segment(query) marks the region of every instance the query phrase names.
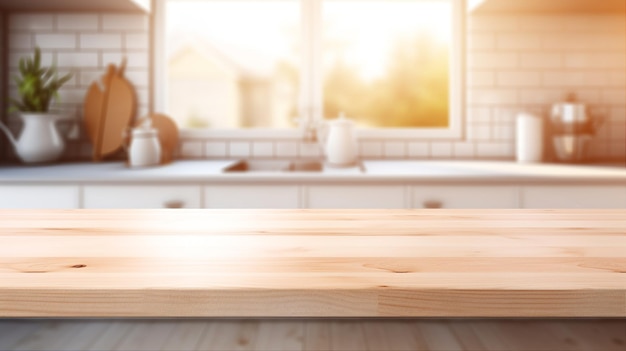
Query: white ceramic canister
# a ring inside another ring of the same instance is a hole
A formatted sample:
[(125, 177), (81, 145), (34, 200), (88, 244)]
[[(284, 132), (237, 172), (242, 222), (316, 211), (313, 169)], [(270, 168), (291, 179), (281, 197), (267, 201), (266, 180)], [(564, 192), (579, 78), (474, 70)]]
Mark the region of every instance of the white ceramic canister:
[(130, 145), (128, 149), (129, 166), (134, 167), (145, 167), (159, 165), (161, 158), (161, 147), (158, 136), (158, 130), (154, 128), (139, 127), (132, 129)]
[(332, 166), (341, 167), (351, 167), (356, 165), (358, 154), (354, 123), (342, 114), (341, 114), (339, 118), (328, 122), (329, 129), (325, 146), (325, 151), (328, 164)]
[(543, 131), (542, 120), (539, 116), (524, 112), (517, 114), (516, 127), (516, 153), (517, 161), (524, 163), (541, 162), (543, 154)]

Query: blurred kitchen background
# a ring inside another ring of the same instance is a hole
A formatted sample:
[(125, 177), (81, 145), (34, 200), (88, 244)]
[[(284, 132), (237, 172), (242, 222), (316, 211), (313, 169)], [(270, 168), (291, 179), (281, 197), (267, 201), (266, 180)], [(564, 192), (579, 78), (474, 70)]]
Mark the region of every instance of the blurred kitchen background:
[[(623, 161), (626, 157), (626, 16), (623, 1), (530, 1), (490, 1), (468, 4), (465, 35), (465, 103), (463, 109), (463, 137), (456, 139), (400, 139), (370, 138), (359, 140), (360, 157), (374, 159), (515, 159), (515, 123), (518, 112), (526, 111), (548, 118), (550, 106), (572, 94), (593, 113), (606, 118), (590, 144), (589, 154), (592, 161)], [(10, 77), (16, 73), (19, 58), (31, 54), (35, 46), (41, 46), (44, 64), (57, 63), (61, 74), (72, 71), (75, 76), (60, 91), (60, 108), (82, 120), (82, 105), (87, 87), (104, 72), (107, 63), (120, 63), (124, 55), (128, 60), (126, 74), (136, 88), (139, 102), (138, 116), (147, 115), (154, 100), (153, 90), (150, 25), (153, 14), (129, 7), (128, 11), (110, 10), (68, 11), (38, 2), (24, 3), (17, 11), (9, 1), (3, 1), (0, 22), (2, 95), (14, 95), (16, 88)], [(298, 51), (297, 38), (289, 48), (275, 48), (286, 54), (281, 65), (271, 64), (272, 57), (265, 57), (257, 52), (237, 52), (235, 45), (224, 45), (197, 32), (192, 36), (181, 37), (182, 33), (168, 33), (173, 43), (168, 50), (171, 110), (167, 112), (177, 120), (180, 127), (249, 127), (256, 123), (280, 127), (292, 126), (297, 95), (298, 63), (292, 58)], [(340, 30), (365, 30), (365, 22), (335, 21), (338, 34), (326, 34), (325, 43), (334, 47), (324, 59), (326, 83), (333, 82), (324, 102), (325, 114), (333, 118), (342, 107), (341, 100), (350, 99), (352, 94), (365, 94), (367, 101), (376, 100), (382, 112), (360, 123), (384, 128), (385, 112), (404, 101), (374, 95), (363, 81), (364, 75), (383, 84), (393, 85), (392, 74), (384, 75), (380, 67), (357, 67), (349, 61), (356, 54), (344, 50), (347, 45)], [(269, 158), (318, 156), (320, 150), (298, 139), (235, 139), (225, 136), (183, 138), (178, 152), (181, 158), (259, 157)], [(210, 108), (197, 111), (185, 104), (186, 89), (198, 90), (194, 84), (205, 84), (207, 89), (232, 93), (229, 97), (209, 102)], [(88, 160), (91, 155), (91, 145), (83, 132), (77, 140), (69, 140), (64, 160)], [(447, 53), (436, 40), (447, 40), (444, 35), (438, 39), (433, 36), (416, 36), (405, 40), (422, 39), (424, 48), (428, 48), (437, 59), (429, 62), (445, 62)], [(434, 99), (428, 104), (428, 114), (446, 116), (445, 79), (431, 78), (433, 88), (440, 82), (441, 100)], [(383, 49), (397, 59), (386, 69), (402, 65), (402, 55), (411, 56), (410, 50), (403, 51), (399, 41)], [(1, 162), (9, 162), (15, 159), (12, 149), (2, 136)], [(369, 106), (354, 104), (348, 116), (360, 116)], [(446, 125), (446, 117), (422, 122), (426, 125)], [(18, 121), (3, 111), (3, 119), (16, 129)], [(214, 77), (207, 83), (190, 82), (188, 77)], [(276, 30), (284, 30), (294, 23), (284, 20)], [(209, 115), (222, 114), (219, 126)], [(262, 122), (270, 109), (274, 120)], [(418, 74), (425, 70), (410, 70), (405, 74)], [(7, 111), (6, 98), (1, 110)], [(228, 20), (221, 24), (228, 30)], [(434, 65), (426, 71), (437, 71)]]

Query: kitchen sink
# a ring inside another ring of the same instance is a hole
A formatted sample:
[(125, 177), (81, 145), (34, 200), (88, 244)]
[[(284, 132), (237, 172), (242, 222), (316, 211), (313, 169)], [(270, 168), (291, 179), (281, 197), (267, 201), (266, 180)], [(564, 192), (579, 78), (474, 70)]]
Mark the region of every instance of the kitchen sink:
[(320, 172), (324, 169), (322, 161), (317, 161), (313, 160), (309, 161), (305, 160), (292, 161), (284, 160), (241, 160), (223, 169), (223, 172), (228, 173), (255, 172)]

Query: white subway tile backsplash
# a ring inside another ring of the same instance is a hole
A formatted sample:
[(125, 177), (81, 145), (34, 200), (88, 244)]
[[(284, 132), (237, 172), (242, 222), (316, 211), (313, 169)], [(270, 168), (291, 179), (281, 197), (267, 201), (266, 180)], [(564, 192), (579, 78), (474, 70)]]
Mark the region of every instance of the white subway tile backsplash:
[(149, 101), (149, 89), (146, 87), (139, 87), (135, 86), (134, 88), (138, 102), (139, 105), (143, 104), (147, 105)]
[(469, 69), (490, 69), (513, 68), (519, 67), (519, 56), (517, 52), (504, 52), (491, 51), (487, 52), (471, 52), (467, 60)]
[(59, 99), (61, 103), (68, 104), (82, 104), (84, 101), (86, 90), (83, 88), (71, 88), (63, 86), (59, 91)]
[(370, 157), (379, 158), (383, 156), (383, 143), (379, 141), (361, 141), (360, 144), (360, 155), (363, 157)]
[(95, 31), (99, 29), (99, 20), (100, 16), (96, 14), (59, 14), (56, 19), (57, 25), (57, 30), (64, 31), (87, 31), (85, 30)]
[(456, 142), (452, 144), (453, 152), (453, 156), (456, 158), (467, 158), (467, 159), (476, 157), (475, 156), (475, 143), (467, 142)]
[(595, 88), (587, 89), (575, 88), (577, 89), (564, 89), (563, 94), (560, 99), (561, 101), (565, 98), (567, 93), (571, 92), (575, 93), (579, 101), (583, 102), (587, 104), (597, 104), (601, 103), (601, 93), (600, 89)]
[(609, 149), (609, 143), (608, 143), (593, 139), (589, 146), (588, 152), (588, 156), (594, 158), (599, 159), (603, 159), (607, 158), (610, 154)]
[(35, 34), (35, 45), (40, 47), (42, 49), (77, 49), (77, 39), (75, 34)]
[(432, 142), (431, 145), (430, 149), (431, 157), (434, 158), (451, 158), (452, 156), (452, 144), (448, 142)]
[(523, 68), (559, 68), (563, 66), (563, 58), (561, 53), (545, 52), (521, 52), (520, 55), (520, 66)]
[(571, 50), (582, 50), (601, 47), (603, 45), (598, 45), (596, 41), (596, 37), (587, 33), (577, 33), (574, 35), (565, 35), (561, 33), (557, 33), (553, 34), (547, 34), (543, 36), (543, 48), (546, 50), (556, 51)]
[(21, 34), (11, 34), (8, 39), (9, 50), (10, 49), (31, 49), (35, 46), (32, 43), (32, 35), (30, 34), (23, 34), (19, 33)]
[(122, 62), (123, 58), (126, 58), (127, 62), (127, 68), (143, 68), (148, 67), (149, 62), (149, 58), (148, 53), (144, 51), (145, 52), (108, 52), (102, 53), (102, 62), (104, 66), (112, 63), (118, 65)]
[(136, 87), (147, 88), (149, 85), (149, 73), (145, 70), (136, 71), (130, 70), (126, 70), (125, 73), (125, 77)]
[(148, 30), (148, 16), (140, 14), (104, 14), (102, 17), (102, 29), (106, 31), (124, 31), (135, 30), (144, 31)]
[(257, 157), (273, 157), (274, 155), (274, 143), (270, 141), (264, 141), (262, 142), (253, 142), (252, 145), (252, 156)]
[(480, 124), (472, 124), (468, 126), (467, 133), (467, 139), (471, 141), (485, 141), (490, 140), (491, 134), (491, 129), (490, 125)]
[(609, 75), (603, 71), (563, 71), (559, 72), (545, 72), (543, 75), (543, 85), (547, 87), (584, 87), (595, 86), (602, 87), (607, 85), (609, 80)]
[(519, 29), (519, 24), (522, 19), (518, 17), (512, 16), (484, 15), (478, 16), (470, 16), (468, 19), (468, 29), (472, 32), (492, 32), (511, 31), (515, 31)]
[(545, 89), (528, 89), (520, 91), (519, 101), (522, 105), (531, 104), (540, 104), (547, 105), (564, 99), (565, 93), (562, 89)]
[(492, 126), (492, 140), (501, 141), (511, 140), (515, 138), (515, 128), (513, 124), (497, 124)]
[[(10, 74), (18, 74), (17, 70), (19, 59), (26, 56), (32, 57), (32, 50), (36, 45), (42, 48), (42, 65), (49, 66), (57, 64), (60, 76), (70, 71), (74, 76), (59, 90), (60, 100), (53, 108), (69, 111), (80, 118), (86, 90), (93, 80), (98, 79), (103, 75), (105, 70), (101, 62), (102, 51), (111, 50), (117, 53), (126, 53), (126, 36), (147, 35), (147, 15), (131, 15), (116, 13), (39, 12), (41, 13), (5, 13), (8, 20), (6, 35), (9, 40), (5, 45), (9, 48), (7, 64)], [(148, 102), (149, 59), (147, 47), (138, 45), (128, 53), (132, 56), (127, 74), (137, 87), (136, 91), (139, 99), (138, 111), (140, 116), (146, 115), (149, 109)], [(66, 157), (81, 157), (82, 146), (87, 145), (85, 140), (75, 140), (68, 148)], [(10, 79), (8, 93), (14, 96), (17, 94), (13, 83)], [(105, 17), (108, 29), (103, 29)], [(199, 140), (202, 149), (204, 141)], [(226, 154), (224, 150), (222, 157)]]
[(307, 158), (316, 158), (322, 156), (321, 148), (319, 144), (318, 143), (310, 142), (302, 142), (299, 146), (300, 157)]
[(277, 157), (288, 158), (293, 158), (298, 156), (298, 143), (294, 141), (278, 141), (275, 145), (275, 152)]
[(518, 31), (525, 33), (542, 33), (563, 32), (564, 28), (564, 23), (560, 20), (555, 20), (555, 15), (545, 14), (526, 14), (519, 20), (518, 27)]
[(591, 32), (600, 33), (613, 32), (624, 33), (626, 30), (626, 22), (623, 15), (611, 14), (573, 14), (566, 16), (560, 16), (559, 21), (563, 26), (564, 30), (567, 32)]
[(122, 47), (122, 38), (121, 34), (80, 34), (80, 49), (116, 49), (120, 50)]
[(184, 158), (199, 158), (203, 157), (203, 143), (199, 141), (195, 141), (183, 141), (181, 144), (180, 155)]
[(626, 105), (626, 89), (603, 89), (601, 93), (601, 103), (609, 105)]
[(54, 24), (54, 15), (50, 14), (23, 14), (12, 14), (9, 18), (9, 27), (11, 30), (28, 31), (49, 31), (53, 30)]
[(402, 158), (406, 156), (406, 143), (403, 141), (388, 141), (383, 144), (383, 153), (385, 157), (390, 158)]
[(204, 147), (204, 152), (206, 157), (213, 158), (224, 158), (228, 156), (228, 146), (227, 142), (217, 141), (206, 141)]
[(98, 54), (96, 53), (65, 52), (58, 52), (57, 55), (57, 63), (59, 67), (78, 68), (98, 68)]
[(84, 87), (86, 87), (90, 86), (93, 82), (101, 80), (101, 77), (106, 73), (101, 70), (97, 70), (91, 71), (82, 70), (77, 74), (78, 78), (78, 84)]
[(427, 142), (409, 142), (408, 145), (408, 151), (409, 157), (418, 158), (426, 158), (430, 156), (430, 144)]
[(478, 157), (491, 158), (510, 158), (514, 156), (514, 144), (511, 142), (489, 142), (487, 143), (481, 143), (477, 144), (476, 149), (476, 153)]
[(228, 145), (228, 155), (231, 157), (248, 157), (251, 155), (250, 144), (249, 142), (231, 141)]
[(612, 71), (608, 74), (609, 78), (607, 84), (607, 86), (614, 87), (626, 87), (626, 70), (623, 71), (619, 70), (614, 70), (616, 71)]
[(467, 83), (468, 87), (491, 87), (495, 86), (495, 72), (491, 71), (470, 71), (467, 75)]
[(541, 85), (541, 76), (540, 72), (536, 71), (502, 71), (497, 73), (497, 85), (503, 87), (537, 87)]
[(495, 34), (491, 33), (468, 33), (467, 43), (469, 50), (478, 50), (491, 49), (495, 48)]
[(516, 107), (505, 107), (499, 106), (501, 107), (492, 107), (492, 120), (493, 124), (510, 124), (515, 122), (517, 115), (521, 112), (537, 113), (537, 111), (532, 111), (528, 108)]
[(617, 69), (626, 68), (626, 52), (622, 53), (618, 52), (602, 53), (604, 52), (573, 52), (564, 56), (564, 68), (595, 69), (601, 68), (606, 69)]
[(616, 122), (612, 121), (609, 125), (610, 125), (609, 130), (610, 128), (610, 139), (613, 141), (622, 141), (622, 142), (626, 141), (626, 125), (622, 122)]
[[(615, 159), (616, 158), (623, 159), (626, 155), (626, 143), (624, 142), (613, 142), (609, 144), (610, 152), (610, 157)], [(605, 154), (605, 158), (607, 157)]]
[(625, 126), (626, 124), (626, 104), (622, 105), (624, 106), (613, 106), (608, 109), (608, 114), (611, 121), (616, 122), (624, 123)]
[(542, 38), (542, 34), (523, 32), (519, 33), (503, 33), (497, 34), (496, 41), (496, 45), (498, 49), (509, 50), (541, 50), (543, 42)]
[(467, 121), (468, 124), (483, 123), (487, 123), (491, 122), (492, 112), (491, 107), (477, 107), (473, 106), (468, 108)]
[(515, 89), (503, 89), (477, 89), (469, 91), (467, 95), (468, 101), (470, 105), (488, 105), (509, 104), (513, 104), (518, 103), (518, 91)]
[(147, 33), (128, 33), (124, 35), (125, 39), (125, 48), (132, 50), (144, 50), (149, 48), (149, 37)]
[[(19, 61), (21, 58), (30, 57), (32, 58), (33, 54), (30, 50), (28, 51), (24, 51), (18, 52), (15, 50), (9, 54), (8, 60), (9, 68), (19, 68)], [(52, 65), (54, 60), (54, 54), (47, 52), (41, 52), (41, 64), (47, 66)]]

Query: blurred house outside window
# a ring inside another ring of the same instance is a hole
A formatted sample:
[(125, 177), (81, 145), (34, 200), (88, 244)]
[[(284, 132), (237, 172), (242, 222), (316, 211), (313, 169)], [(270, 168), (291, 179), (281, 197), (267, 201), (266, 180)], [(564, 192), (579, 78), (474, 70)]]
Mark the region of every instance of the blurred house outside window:
[(341, 112), (354, 119), (360, 127), (380, 129), (417, 128), (450, 128), (453, 104), (451, 59), (454, 49), (454, 23), (455, 0), (278, 0), (167, 0), (165, 8), (166, 94), (166, 112), (174, 118), (181, 128), (235, 129), (242, 128), (290, 128), (297, 125), (296, 118), (334, 118)]

